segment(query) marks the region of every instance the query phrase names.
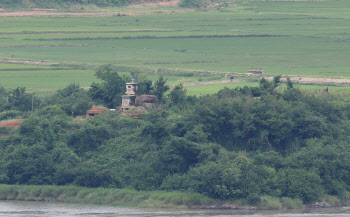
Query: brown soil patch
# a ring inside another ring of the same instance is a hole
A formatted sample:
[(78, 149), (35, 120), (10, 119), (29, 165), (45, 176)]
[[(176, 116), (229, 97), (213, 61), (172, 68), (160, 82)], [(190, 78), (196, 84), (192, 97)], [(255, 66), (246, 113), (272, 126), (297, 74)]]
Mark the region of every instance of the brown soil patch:
[(146, 11), (138, 11), (118, 12), (108, 12), (88, 13), (81, 13), (61, 12), (41, 11), (26, 11), (6, 12), (2, 12), (0, 13), (0, 17), (31, 17), (50, 16), (87, 16), (91, 17), (102, 16), (110, 16), (119, 14), (122, 15), (139, 15), (146, 14), (163, 13), (184, 12), (189, 10), (148, 10)]
[(38, 11), (55, 11), (55, 9), (41, 8), (34, 8), (31, 10)]
[(157, 2), (143, 2), (135, 4), (130, 5), (127, 7), (138, 7), (143, 6), (141, 7), (146, 6), (152, 7), (161, 6), (177, 6), (180, 1), (181, 0), (171, 0), (169, 1), (165, 0), (161, 0)]
[(21, 121), (15, 121), (17, 122), (12, 122), (0, 123), (0, 126), (5, 127), (14, 127), (18, 126), (23, 122)]
[(47, 62), (37, 61), (32, 61), (26, 60), (28, 61), (22, 60), (14, 60), (0, 59), (0, 63), (8, 63), (19, 64), (36, 65), (46, 65), (44, 66), (56, 65), (60, 63)]

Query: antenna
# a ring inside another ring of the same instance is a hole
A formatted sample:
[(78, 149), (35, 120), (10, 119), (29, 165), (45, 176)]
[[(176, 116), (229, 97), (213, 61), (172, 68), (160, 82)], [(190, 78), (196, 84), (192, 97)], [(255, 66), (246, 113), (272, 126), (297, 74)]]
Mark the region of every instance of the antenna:
[(290, 56), (289, 57), (288, 63), (289, 65), (289, 75), (291, 73), (291, 69)]

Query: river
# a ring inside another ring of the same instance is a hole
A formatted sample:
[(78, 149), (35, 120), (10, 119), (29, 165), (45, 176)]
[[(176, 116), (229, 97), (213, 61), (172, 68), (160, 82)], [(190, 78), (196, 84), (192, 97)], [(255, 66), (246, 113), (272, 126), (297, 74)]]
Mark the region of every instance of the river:
[(350, 216), (350, 207), (321, 209), (305, 209), (276, 211), (259, 211), (237, 210), (191, 210), (169, 209), (134, 208), (129, 208), (81, 204), (70, 204), (60, 203), (38, 202), (9, 201), (0, 201), (0, 216), (3, 217), (80, 217), (84, 216), (91, 217), (133, 217), (131, 216), (140, 217), (168, 217), (172, 216), (191, 217), (204, 217), (208, 216), (221, 217), (235, 216), (246, 217), (267, 217), (269, 216), (274, 217), (337, 217)]

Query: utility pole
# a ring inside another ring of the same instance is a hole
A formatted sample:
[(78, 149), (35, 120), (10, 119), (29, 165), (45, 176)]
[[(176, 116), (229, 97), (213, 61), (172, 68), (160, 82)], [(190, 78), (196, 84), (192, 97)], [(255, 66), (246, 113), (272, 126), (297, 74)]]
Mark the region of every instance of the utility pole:
[(33, 94), (32, 96), (32, 107), (31, 114), (33, 114), (34, 105)]
[(115, 47), (113, 47), (113, 64), (116, 64), (116, 54)]

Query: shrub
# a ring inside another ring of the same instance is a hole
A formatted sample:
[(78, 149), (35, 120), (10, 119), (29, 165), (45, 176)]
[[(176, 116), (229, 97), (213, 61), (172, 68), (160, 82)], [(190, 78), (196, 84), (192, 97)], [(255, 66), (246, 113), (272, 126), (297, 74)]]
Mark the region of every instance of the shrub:
[(293, 209), (302, 207), (303, 203), (300, 199), (294, 198), (294, 199), (286, 197), (282, 197), (281, 200), (283, 207), (289, 209)]
[(276, 198), (269, 196), (263, 196), (262, 195), (261, 200), (259, 204), (260, 207), (268, 209), (281, 209), (282, 207), (282, 205), (278, 198)]

